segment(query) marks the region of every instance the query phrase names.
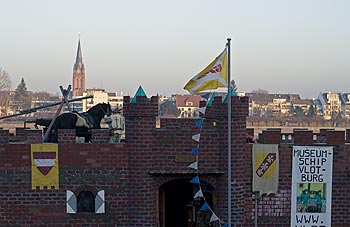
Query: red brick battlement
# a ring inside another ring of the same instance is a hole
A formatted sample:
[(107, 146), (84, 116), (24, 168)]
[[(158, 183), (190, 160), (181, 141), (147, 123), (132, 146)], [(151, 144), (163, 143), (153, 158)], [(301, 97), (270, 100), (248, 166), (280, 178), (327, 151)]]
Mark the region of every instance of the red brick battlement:
[[(76, 143), (74, 130), (60, 130), (58, 135), (59, 189), (31, 190), (31, 174), (30, 143), (41, 143), (42, 132), (40, 130), (18, 129), (19, 136), (25, 141), (12, 140), (9, 131), (5, 129), (0, 130), (0, 226), (83, 226), (87, 227), (102, 226), (134, 227), (138, 226), (163, 227), (166, 210), (174, 209), (180, 217), (185, 217), (181, 207), (164, 206), (164, 198), (170, 199), (164, 192), (169, 191), (176, 196), (175, 202), (185, 196), (189, 200), (193, 199), (193, 187), (186, 192), (176, 189), (172, 190), (169, 184), (175, 186), (180, 182), (189, 182), (197, 173), (187, 166), (197, 160), (190, 152), (198, 146), (198, 163), (200, 180), (207, 183), (207, 187), (213, 198), (213, 210), (227, 224), (227, 112), (227, 104), (222, 103), (222, 97), (215, 97), (211, 106), (207, 107), (202, 127), (196, 127), (195, 122), (201, 118), (160, 118), (160, 127), (156, 128), (156, 119), (158, 115), (158, 97), (137, 97), (136, 103), (132, 103), (130, 97), (124, 96), (125, 142), (118, 144), (108, 144), (108, 129), (92, 130), (92, 143)], [(332, 227), (350, 226), (350, 202), (346, 199), (350, 192), (350, 181), (349, 140), (350, 131), (322, 130), (317, 134), (305, 129), (296, 129), (291, 134), (281, 133), (281, 129), (266, 129), (259, 136), (259, 142), (266, 143), (279, 144), (280, 164), (279, 192), (270, 196), (263, 196), (259, 202), (259, 227), (280, 226), (290, 226), (291, 168), (292, 164), (291, 145), (334, 145), (332, 212)], [(254, 130), (246, 127), (246, 118), (248, 114), (248, 97), (232, 97), (232, 119), (231, 123), (232, 133), (231, 141), (232, 147), (232, 220), (236, 227), (247, 227), (254, 226), (254, 204), (252, 198), (252, 144), (246, 144), (246, 134), (254, 135)], [(104, 190), (106, 213), (100, 214), (79, 212), (75, 214), (66, 214), (66, 193), (67, 189), (78, 195), (80, 191), (88, 190), (94, 192)], [(192, 136), (200, 133), (200, 142), (193, 141)], [(176, 218), (167, 212), (168, 217)]]

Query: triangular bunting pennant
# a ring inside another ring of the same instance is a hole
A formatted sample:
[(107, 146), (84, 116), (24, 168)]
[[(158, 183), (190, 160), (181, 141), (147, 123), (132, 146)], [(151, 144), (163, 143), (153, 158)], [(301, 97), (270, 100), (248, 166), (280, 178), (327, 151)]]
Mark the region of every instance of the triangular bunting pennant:
[(198, 176), (194, 177), (190, 182), (190, 183), (199, 184), (199, 180)]
[[(233, 87), (231, 85), (230, 94), (231, 92), (231, 96), (237, 96), (237, 94)], [(223, 103), (227, 103), (228, 102), (227, 98), (227, 94), (226, 94), (223, 100)]]
[(226, 225), (225, 223), (223, 227), (228, 227), (227, 223)]
[(210, 219), (210, 222), (218, 221), (220, 219), (214, 214), (216, 213), (213, 213)]
[(198, 162), (197, 161), (193, 163), (188, 166), (190, 168), (197, 170), (198, 168)]
[(196, 110), (197, 111), (201, 113), (201, 114), (205, 114), (206, 108), (207, 107), (202, 107)]
[(194, 199), (199, 197), (203, 197), (203, 194), (201, 189), (199, 189), (199, 191), (195, 194)]
[(198, 148), (194, 148), (193, 150), (192, 148), (192, 154), (194, 155), (198, 155)]
[(209, 99), (207, 103), (207, 106), (212, 106), (212, 103), (216, 94), (214, 93), (216, 92), (213, 92)]
[(210, 210), (210, 208), (208, 204), (207, 203), (203, 203), (205, 204), (200, 208), (200, 211), (203, 211)]
[(200, 133), (197, 134), (192, 136), (192, 139), (196, 141), (197, 142), (199, 142), (200, 138)]
[(196, 119), (195, 124), (198, 128), (202, 127), (203, 119), (199, 119), (201, 120), (197, 120)]
[(208, 92), (200, 95), (203, 99), (208, 100), (209, 96), (210, 96), (210, 92)]

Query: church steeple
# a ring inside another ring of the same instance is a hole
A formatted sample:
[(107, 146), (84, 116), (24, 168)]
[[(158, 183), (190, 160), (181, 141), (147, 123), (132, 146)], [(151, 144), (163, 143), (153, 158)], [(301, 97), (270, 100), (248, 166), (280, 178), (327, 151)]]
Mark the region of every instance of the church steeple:
[(82, 59), (82, 55), (80, 42), (80, 38), (79, 38), (77, 51), (75, 64), (74, 65), (74, 69), (79, 68), (77, 67), (84, 68), (84, 65)]
[(82, 60), (82, 54), (81, 50), (80, 35), (79, 37), (78, 46), (77, 50), (76, 59), (73, 69), (73, 96), (82, 96), (84, 91), (85, 91), (85, 68), (84, 64)]

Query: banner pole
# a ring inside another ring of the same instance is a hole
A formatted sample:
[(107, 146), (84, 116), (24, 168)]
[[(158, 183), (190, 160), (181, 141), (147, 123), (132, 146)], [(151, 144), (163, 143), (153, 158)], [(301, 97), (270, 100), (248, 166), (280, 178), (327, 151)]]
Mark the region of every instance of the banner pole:
[(227, 49), (228, 59), (227, 57), (228, 63), (227, 65), (228, 69), (228, 82), (227, 89), (228, 95), (227, 93), (228, 101), (228, 164), (227, 162), (228, 168), (228, 180), (227, 184), (228, 188), (228, 214), (228, 227), (231, 227), (231, 179), (231, 86), (230, 81), (231, 83), (230, 68), (230, 44), (231, 38), (227, 38)]

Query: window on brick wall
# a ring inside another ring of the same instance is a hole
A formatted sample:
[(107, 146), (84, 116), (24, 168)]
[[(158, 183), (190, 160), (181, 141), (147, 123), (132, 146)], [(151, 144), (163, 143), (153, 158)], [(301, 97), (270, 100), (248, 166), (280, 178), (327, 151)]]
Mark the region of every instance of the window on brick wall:
[[(100, 191), (93, 193), (94, 190), (84, 189), (83, 190), (79, 190), (75, 193), (69, 190), (67, 190), (67, 203), (66, 205), (67, 209), (66, 208), (67, 213), (75, 214), (76, 213), (105, 213), (105, 211), (104, 190), (100, 190)], [(77, 196), (75, 195), (78, 194)]]
[(83, 190), (85, 191), (81, 191), (77, 197), (77, 212), (95, 212), (95, 197), (92, 192), (88, 190)]

